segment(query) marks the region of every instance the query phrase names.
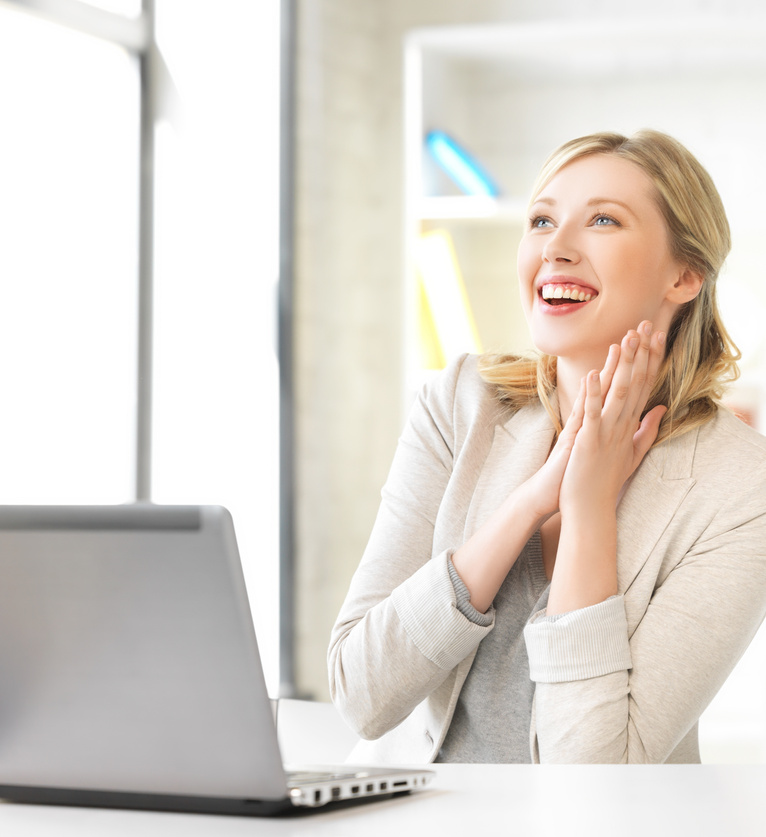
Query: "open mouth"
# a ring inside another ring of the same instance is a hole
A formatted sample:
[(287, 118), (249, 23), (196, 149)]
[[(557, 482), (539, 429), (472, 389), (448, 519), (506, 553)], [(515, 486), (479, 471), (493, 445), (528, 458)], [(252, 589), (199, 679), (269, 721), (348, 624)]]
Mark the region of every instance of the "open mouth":
[(552, 284), (545, 284), (540, 289), (540, 294), (541, 298), (546, 304), (554, 306), (569, 304), (583, 304), (590, 301), (598, 294), (592, 290), (572, 285)]

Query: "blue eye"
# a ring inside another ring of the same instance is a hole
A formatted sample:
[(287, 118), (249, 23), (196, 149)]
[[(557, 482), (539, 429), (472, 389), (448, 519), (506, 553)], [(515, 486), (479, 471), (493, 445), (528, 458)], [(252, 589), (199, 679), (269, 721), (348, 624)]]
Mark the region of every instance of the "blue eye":
[(619, 226), (619, 222), (612, 217), (602, 213), (598, 213), (593, 219), (592, 222), (594, 226), (602, 226), (615, 225)]
[(544, 216), (537, 216), (530, 219), (530, 225), (532, 229), (539, 229), (544, 228), (553, 224), (550, 219)]

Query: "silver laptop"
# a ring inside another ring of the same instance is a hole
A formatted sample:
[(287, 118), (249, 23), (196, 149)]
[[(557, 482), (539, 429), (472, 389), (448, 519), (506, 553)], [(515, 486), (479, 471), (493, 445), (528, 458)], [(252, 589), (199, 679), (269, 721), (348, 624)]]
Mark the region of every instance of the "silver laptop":
[(271, 706), (265, 685), (231, 518), (223, 507), (137, 505), (90, 507), (0, 506), (0, 798), (12, 801), (242, 814), (269, 814), (403, 792), (424, 786), (433, 774), (426, 770), (341, 769), (288, 774), (283, 768)]

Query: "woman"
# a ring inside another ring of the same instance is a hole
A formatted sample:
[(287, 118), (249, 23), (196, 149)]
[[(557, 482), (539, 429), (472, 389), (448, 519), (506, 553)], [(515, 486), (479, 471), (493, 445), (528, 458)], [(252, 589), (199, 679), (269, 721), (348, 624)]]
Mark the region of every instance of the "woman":
[(698, 762), (697, 721), (755, 634), (766, 612), (766, 440), (719, 404), (724, 382), (736, 376), (736, 352), (719, 319), (714, 282), (731, 245), (725, 212), (711, 178), (685, 148), (666, 135), (646, 130), (631, 138), (603, 133), (567, 142), (548, 159), (536, 185), (518, 260), (521, 298), (539, 358), (460, 357), (421, 394), (400, 441), (371, 538), (333, 631), (329, 659), (332, 700), (363, 739), (354, 757), (381, 761), (568, 762)]

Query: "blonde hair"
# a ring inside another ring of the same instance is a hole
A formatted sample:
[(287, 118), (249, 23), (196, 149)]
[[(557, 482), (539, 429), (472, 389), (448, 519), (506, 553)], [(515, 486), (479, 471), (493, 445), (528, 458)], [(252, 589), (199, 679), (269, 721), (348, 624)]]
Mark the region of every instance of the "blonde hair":
[[(672, 253), (676, 260), (703, 277), (701, 290), (694, 299), (682, 305), (676, 313), (667, 334), (666, 353), (645, 411), (661, 404), (668, 408), (655, 443), (688, 431), (710, 419), (717, 409), (726, 384), (738, 377), (737, 359), (741, 356), (722, 323), (716, 296), (716, 279), (731, 247), (730, 228), (720, 196), (709, 174), (686, 148), (670, 136), (653, 130), (643, 130), (628, 138), (615, 133), (597, 133), (567, 142), (552, 153), (545, 163), (533, 189), (533, 200), (564, 166), (583, 157), (598, 154), (611, 154), (634, 163), (646, 173), (654, 185), (655, 199), (666, 223)], [(479, 360), (483, 379), (496, 386), (499, 397), (516, 409), (540, 399), (550, 415), (557, 430), (561, 431), (561, 420), (551, 401), (556, 384), (556, 358), (546, 355), (531, 357), (489, 354)]]

